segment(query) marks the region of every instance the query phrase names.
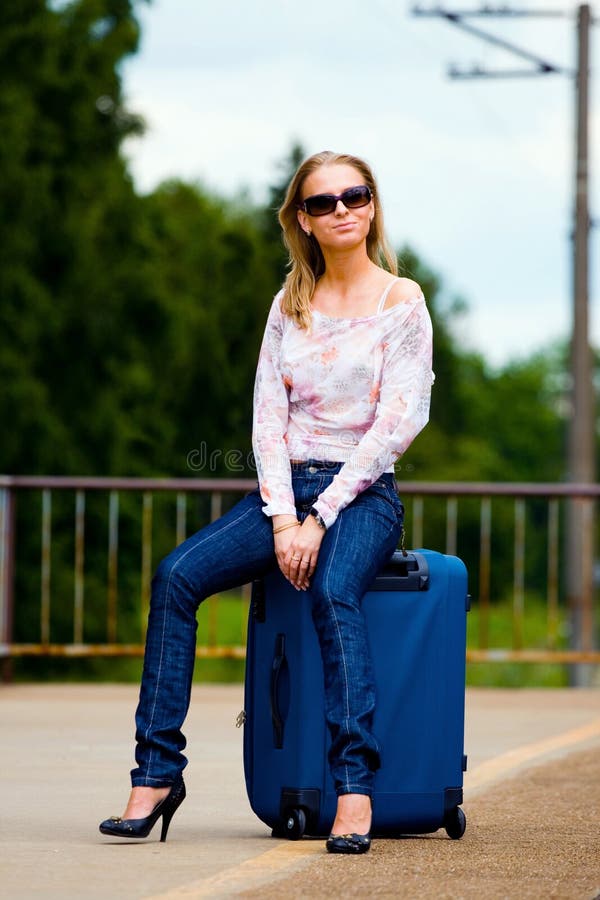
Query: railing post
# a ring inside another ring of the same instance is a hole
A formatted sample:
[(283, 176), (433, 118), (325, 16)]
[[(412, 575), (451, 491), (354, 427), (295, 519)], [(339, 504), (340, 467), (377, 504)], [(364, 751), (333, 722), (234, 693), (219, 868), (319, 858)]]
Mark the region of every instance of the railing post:
[(514, 575), (513, 588), (514, 592), (513, 599), (513, 648), (519, 650), (523, 649), (525, 574), (525, 537), (526, 515), (525, 499), (516, 497), (514, 508)]
[(73, 643), (83, 643), (84, 627), (84, 593), (85, 587), (84, 570), (85, 548), (85, 508), (86, 498), (84, 490), (77, 490), (75, 501), (75, 556), (74, 589)]
[(413, 511), (413, 520), (411, 524), (411, 543), (413, 548), (417, 548), (423, 546), (423, 518), (424, 502), (422, 496), (415, 496), (413, 499), (413, 503), (412, 507)]
[(490, 588), (491, 568), (491, 542), (492, 512), (491, 497), (485, 496), (480, 499), (480, 545), (479, 568), (479, 649), (488, 649), (489, 645)]
[(185, 540), (186, 536), (186, 523), (187, 497), (184, 492), (177, 492), (176, 511), (176, 544), (177, 546)]
[[(209, 647), (216, 646), (218, 642), (218, 615), (219, 595), (213, 595), (207, 599), (208, 616), (207, 631), (207, 642)], [(219, 491), (211, 491), (211, 522), (221, 517), (222, 513), (222, 493)]]
[(556, 649), (558, 641), (559, 611), (559, 502), (556, 497), (548, 502), (548, 543), (547, 566), (547, 624), (548, 646), (552, 651)]
[[(12, 632), (14, 601), (15, 510), (15, 497), (13, 489), (9, 487), (0, 488), (0, 643), (10, 644), (12, 637)], [(12, 681), (12, 661), (9, 657), (2, 660), (0, 679), (6, 683)]]
[(52, 548), (51, 534), (52, 528), (52, 491), (46, 487), (42, 492), (42, 522), (41, 545), (41, 590), (40, 613), (40, 641), (43, 646), (47, 646), (50, 642), (50, 616), (51, 594), (51, 570)]
[[(594, 583), (595, 504), (592, 498), (570, 498), (567, 509), (567, 533), (566, 546), (567, 550), (566, 573), (567, 604), (570, 611), (570, 647), (576, 651), (592, 651), (594, 647)], [(576, 663), (570, 667), (569, 676), (570, 685), (574, 687), (588, 687), (592, 685), (594, 672), (591, 666)]]
[(144, 641), (146, 631), (150, 602), (152, 567), (152, 528), (153, 506), (153, 494), (148, 491), (143, 493), (142, 518), (142, 549), (141, 572), (141, 636)]
[(109, 495), (109, 525), (108, 548), (108, 581), (107, 604), (107, 639), (109, 643), (115, 643), (117, 639), (117, 614), (118, 578), (118, 543), (119, 521), (119, 491), (112, 489)]
[(457, 522), (458, 518), (457, 503), (457, 496), (452, 496), (447, 498), (446, 509), (446, 554), (451, 555), (456, 555), (457, 551)]

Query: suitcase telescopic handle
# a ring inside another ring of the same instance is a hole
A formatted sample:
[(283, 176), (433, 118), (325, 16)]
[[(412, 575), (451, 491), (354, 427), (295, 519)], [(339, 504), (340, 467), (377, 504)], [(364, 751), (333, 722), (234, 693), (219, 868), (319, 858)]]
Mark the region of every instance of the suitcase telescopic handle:
[(283, 745), (285, 721), (281, 711), (280, 702), (280, 687), (282, 674), (287, 666), (287, 661), (285, 651), (285, 634), (278, 634), (276, 637), (274, 654), (271, 673), (270, 696), (271, 715), (273, 730), (274, 745), (276, 749), (281, 749)]
[(378, 574), (369, 590), (381, 591), (400, 592), (425, 591), (429, 589), (429, 568), (426, 557), (418, 551), (400, 551), (395, 552), (390, 560)]

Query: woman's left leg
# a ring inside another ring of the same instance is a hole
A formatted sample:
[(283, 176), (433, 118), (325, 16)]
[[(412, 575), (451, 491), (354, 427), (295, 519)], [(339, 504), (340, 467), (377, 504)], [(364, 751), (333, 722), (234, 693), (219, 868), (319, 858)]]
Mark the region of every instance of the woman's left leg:
[(379, 748), (371, 727), (376, 700), (373, 673), (365, 622), (361, 607), (362, 598), (382, 565), (392, 554), (399, 540), (403, 517), (403, 508), (395, 492), (392, 474), (383, 476), (374, 485), (363, 492), (343, 511), (324, 537), (310, 590), (313, 600), (313, 618), (319, 638), (323, 662), (326, 714), (332, 740), (329, 761), (337, 795), (360, 794), (371, 796), (374, 773), (379, 767)]

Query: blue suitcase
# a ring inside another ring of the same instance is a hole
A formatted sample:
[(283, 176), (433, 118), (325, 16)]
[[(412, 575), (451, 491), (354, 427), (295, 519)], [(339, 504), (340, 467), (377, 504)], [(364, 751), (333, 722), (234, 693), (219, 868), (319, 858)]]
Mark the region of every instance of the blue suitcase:
[[(464, 720), (466, 613), (469, 605), (466, 566), (457, 558), (426, 550), (408, 553), (397, 551), (363, 598), (377, 691), (374, 731), (381, 748), (381, 765), (374, 782), (372, 835), (431, 833), (444, 826), (450, 838), (461, 838), (467, 823), (460, 805), (466, 758), (464, 754)], [(244, 762), (247, 791), (252, 810), (272, 829), (274, 836), (326, 835), (330, 832), (337, 801), (327, 762), (329, 739), (324, 716), (323, 675), (319, 646), (312, 621), (310, 594), (296, 591), (277, 570), (254, 584), (249, 619), (245, 690)]]

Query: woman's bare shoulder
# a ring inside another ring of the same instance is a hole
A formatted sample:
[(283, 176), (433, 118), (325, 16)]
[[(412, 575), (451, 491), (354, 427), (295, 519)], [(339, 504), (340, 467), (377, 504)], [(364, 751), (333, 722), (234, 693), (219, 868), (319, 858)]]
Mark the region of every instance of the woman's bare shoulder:
[(388, 294), (384, 308), (388, 309), (394, 306), (413, 300), (422, 296), (422, 290), (419, 284), (410, 278), (400, 277), (394, 283)]

